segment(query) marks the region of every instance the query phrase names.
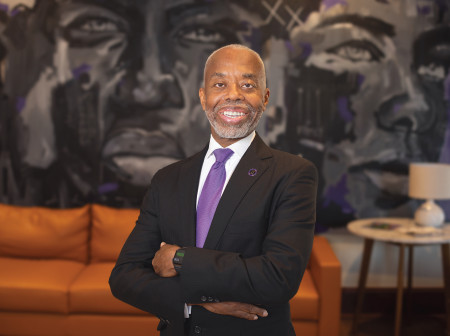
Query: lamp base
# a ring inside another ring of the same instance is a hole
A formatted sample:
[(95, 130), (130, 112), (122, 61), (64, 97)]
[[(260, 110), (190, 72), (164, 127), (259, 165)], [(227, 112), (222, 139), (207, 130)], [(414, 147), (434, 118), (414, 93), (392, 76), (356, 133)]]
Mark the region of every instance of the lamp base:
[(444, 213), (440, 206), (436, 204), (433, 200), (428, 200), (420, 206), (416, 211), (414, 216), (415, 222), (419, 225), (437, 227), (439, 227), (443, 225), (445, 217)]

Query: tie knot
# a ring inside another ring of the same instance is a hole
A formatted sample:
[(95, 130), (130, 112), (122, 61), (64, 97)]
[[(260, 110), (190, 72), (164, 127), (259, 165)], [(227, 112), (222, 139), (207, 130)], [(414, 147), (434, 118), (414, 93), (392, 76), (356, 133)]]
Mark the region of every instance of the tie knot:
[(231, 149), (227, 148), (221, 148), (223, 149), (218, 149), (214, 150), (213, 154), (214, 154), (216, 158), (216, 162), (223, 163), (225, 163), (230, 157), (234, 152)]

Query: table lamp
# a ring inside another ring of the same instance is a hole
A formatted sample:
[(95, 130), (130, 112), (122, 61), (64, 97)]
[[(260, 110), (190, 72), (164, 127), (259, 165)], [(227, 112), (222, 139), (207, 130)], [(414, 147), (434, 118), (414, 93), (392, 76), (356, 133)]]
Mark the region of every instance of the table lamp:
[(416, 223), (420, 225), (438, 227), (444, 223), (445, 216), (443, 211), (440, 206), (435, 203), (434, 200), (439, 200), (450, 199), (450, 164), (430, 163), (412, 163), (409, 167), (409, 196), (412, 198), (427, 200), (416, 211), (414, 217)]

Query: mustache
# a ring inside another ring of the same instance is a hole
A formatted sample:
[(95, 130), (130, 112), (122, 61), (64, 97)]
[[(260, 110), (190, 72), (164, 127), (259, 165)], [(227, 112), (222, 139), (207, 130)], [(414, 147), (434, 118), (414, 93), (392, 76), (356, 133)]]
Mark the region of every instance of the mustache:
[(256, 109), (252, 106), (246, 103), (240, 102), (226, 102), (218, 105), (213, 108), (213, 112), (215, 113), (219, 111), (220, 109), (230, 107), (232, 108), (235, 107), (243, 108), (248, 110), (252, 113), (256, 113)]

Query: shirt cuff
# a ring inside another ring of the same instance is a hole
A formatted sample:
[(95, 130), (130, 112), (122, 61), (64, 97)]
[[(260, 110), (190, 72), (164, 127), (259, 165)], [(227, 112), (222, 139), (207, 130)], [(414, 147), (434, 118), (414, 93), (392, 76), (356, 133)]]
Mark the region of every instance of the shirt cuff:
[(192, 306), (188, 306), (186, 303), (184, 306), (184, 316), (185, 318), (189, 318), (191, 313), (191, 310)]

